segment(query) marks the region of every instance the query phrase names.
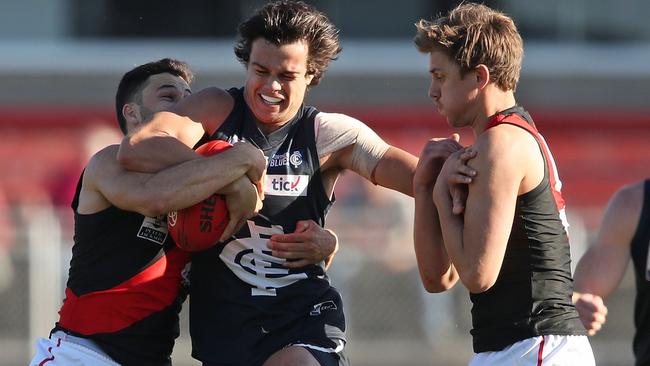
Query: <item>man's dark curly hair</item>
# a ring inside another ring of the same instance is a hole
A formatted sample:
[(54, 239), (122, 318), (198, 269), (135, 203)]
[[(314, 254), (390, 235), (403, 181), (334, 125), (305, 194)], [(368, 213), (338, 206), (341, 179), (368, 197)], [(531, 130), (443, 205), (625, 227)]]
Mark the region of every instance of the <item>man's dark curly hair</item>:
[(116, 114), (119, 126), (123, 133), (127, 133), (126, 121), (122, 113), (122, 109), (124, 105), (133, 101), (142, 102), (137, 98), (141, 97), (139, 93), (143, 90), (150, 76), (164, 73), (168, 73), (182, 78), (189, 84), (191, 84), (194, 76), (188, 64), (178, 60), (169, 58), (165, 58), (160, 60), (144, 64), (136, 67), (125, 74), (120, 81), (116, 94), (115, 102)]
[(318, 84), (331, 61), (336, 59), (341, 50), (338, 35), (339, 31), (329, 20), (325, 15), (311, 6), (301, 1), (292, 1), (282, 0), (269, 3), (260, 9), (251, 17), (239, 25), (239, 39), (234, 50), (239, 61), (248, 67), (252, 45), (256, 39), (262, 38), (271, 43), (278, 46), (289, 44), (299, 41), (305, 41), (308, 47), (307, 74), (313, 75), (310, 87)]

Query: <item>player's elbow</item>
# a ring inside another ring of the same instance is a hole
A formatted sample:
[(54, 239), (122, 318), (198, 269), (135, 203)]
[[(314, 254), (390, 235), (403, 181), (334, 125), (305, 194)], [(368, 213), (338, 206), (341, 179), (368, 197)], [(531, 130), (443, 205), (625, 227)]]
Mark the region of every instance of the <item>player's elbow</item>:
[(444, 275), (440, 276), (434, 276), (430, 274), (421, 273), (421, 279), (423, 286), (427, 292), (432, 293), (438, 293), (446, 291), (450, 289), (454, 286), (457, 281), (458, 277), (454, 273), (450, 274), (448, 273)]
[(146, 216), (151, 217), (156, 217), (168, 213), (171, 209), (169, 205), (170, 199), (160, 194), (153, 195), (151, 194), (144, 194), (141, 198), (139, 205), (140, 213)]
[[(142, 128), (124, 137), (120, 145), (117, 155), (117, 160), (121, 167), (128, 171), (148, 172), (150, 173), (157, 172), (161, 168), (155, 169), (151, 164), (151, 159), (148, 155), (148, 150), (150, 149), (147, 144), (142, 143), (146, 141), (151, 141), (160, 136), (150, 131), (144, 126), (146, 128)], [(167, 135), (161, 135), (164, 137)]]
[(140, 213), (148, 217), (156, 217), (165, 214), (167, 214), (168, 210), (163, 205), (155, 203), (148, 203), (150, 204), (145, 204), (142, 208)]
[(441, 281), (427, 280), (423, 279), (422, 283), (426, 291), (430, 293), (440, 293), (449, 290), (452, 286), (453, 288), (453, 284), (451, 284), (445, 283)]
[(121, 167), (126, 170), (131, 171), (137, 170), (138, 164), (137, 156), (134, 149), (129, 137), (127, 136), (120, 146), (117, 156), (117, 160)]
[(461, 274), (461, 280), (467, 289), (472, 293), (481, 293), (486, 291), (490, 289), (496, 282), (496, 276), (491, 276), (483, 274), (479, 272), (470, 272), (472, 273)]

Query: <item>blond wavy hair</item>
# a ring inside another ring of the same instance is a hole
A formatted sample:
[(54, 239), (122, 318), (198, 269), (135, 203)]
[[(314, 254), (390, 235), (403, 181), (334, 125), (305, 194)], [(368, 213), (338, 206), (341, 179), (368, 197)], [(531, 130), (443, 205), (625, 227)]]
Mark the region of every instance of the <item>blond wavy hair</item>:
[(519, 80), (523, 54), (523, 42), (514, 22), (511, 18), (503, 13), (481, 4), (469, 3), (463, 3), (453, 9), (445, 16), (440, 17), (433, 21), (421, 19), (415, 24), (417, 31), (414, 42), (419, 51), (425, 53), (442, 50), (460, 66), (462, 76), (482, 63), (489, 69), (491, 79), (502, 91), (515, 90)]

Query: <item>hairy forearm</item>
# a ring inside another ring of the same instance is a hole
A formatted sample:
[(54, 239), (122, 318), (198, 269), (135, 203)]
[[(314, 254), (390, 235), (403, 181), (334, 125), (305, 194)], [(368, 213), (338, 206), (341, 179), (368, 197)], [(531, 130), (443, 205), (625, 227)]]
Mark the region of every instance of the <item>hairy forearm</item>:
[(125, 170), (151, 173), (155, 173), (161, 170), (196, 158), (196, 155), (192, 149), (173, 137), (162, 135), (145, 138), (140, 138), (136, 136), (126, 136), (121, 143), (118, 155), (118, 160), (120, 164)]
[(165, 212), (190, 206), (223, 189), (237, 179), (245, 175), (249, 167), (247, 160), (235, 152), (228, 150), (217, 155), (205, 158), (193, 153), (193, 159), (163, 170), (152, 176), (147, 182), (144, 188), (148, 195), (160, 202), (159, 207), (160, 211)]

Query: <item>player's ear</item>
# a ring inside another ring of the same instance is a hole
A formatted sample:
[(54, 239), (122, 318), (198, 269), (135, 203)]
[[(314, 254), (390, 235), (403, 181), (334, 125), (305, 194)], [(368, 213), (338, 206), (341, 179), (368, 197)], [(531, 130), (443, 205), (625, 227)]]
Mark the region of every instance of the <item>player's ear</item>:
[(483, 89), (490, 81), (490, 72), (487, 66), (483, 64), (480, 64), (474, 69), (477, 86), (479, 89)]
[(133, 103), (127, 103), (123, 105), (122, 110), (122, 114), (127, 122), (135, 125), (139, 123), (141, 118), (140, 119), (140, 114), (139, 109), (137, 105)]
[(310, 86), (312, 81), (314, 77), (314, 74), (306, 74), (305, 80), (306, 79), (307, 86)]

